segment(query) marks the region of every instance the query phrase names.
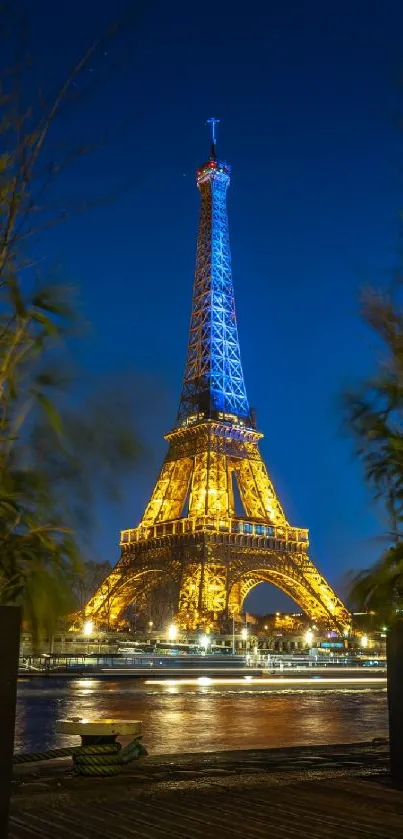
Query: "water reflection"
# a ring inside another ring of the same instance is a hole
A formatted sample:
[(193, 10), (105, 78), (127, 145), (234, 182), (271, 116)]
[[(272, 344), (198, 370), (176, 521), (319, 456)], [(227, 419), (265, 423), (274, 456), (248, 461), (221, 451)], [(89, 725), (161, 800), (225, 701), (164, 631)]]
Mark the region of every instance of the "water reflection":
[(181, 685), (174, 681), (163, 686), (142, 683), (136, 680), (122, 681), (89, 679), (61, 680), (39, 680), (19, 683), (15, 751), (27, 751), (77, 743), (76, 739), (54, 733), (56, 719), (69, 716), (96, 718), (108, 717), (142, 719), (144, 727), (144, 739), (151, 753), (166, 753), (231, 749), (274, 747), (358, 741), (387, 736), (386, 690), (340, 688), (318, 692), (289, 689), (273, 692), (248, 681), (241, 687), (205, 684)]

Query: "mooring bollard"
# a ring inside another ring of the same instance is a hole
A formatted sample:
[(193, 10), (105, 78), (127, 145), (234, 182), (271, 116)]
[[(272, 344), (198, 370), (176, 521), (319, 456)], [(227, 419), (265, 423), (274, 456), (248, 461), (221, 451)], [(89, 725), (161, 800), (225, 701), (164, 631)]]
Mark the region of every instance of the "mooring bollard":
[[(106, 776), (119, 774), (124, 764), (148, 753), (141, 743), (141, 721), (127, 720), (112, 720), (108, 719), (98, 720), (74, 719), (57, 720), (56, 729), (58, 733), (73, 735), (79, 735), (81, 739), (81, 746), (75, 749), (72, 755), (75, 768), (77, 774), (91, 776)], [(116, 739), (116, 737), (130, 735), (133, 739), (125, 748)]]

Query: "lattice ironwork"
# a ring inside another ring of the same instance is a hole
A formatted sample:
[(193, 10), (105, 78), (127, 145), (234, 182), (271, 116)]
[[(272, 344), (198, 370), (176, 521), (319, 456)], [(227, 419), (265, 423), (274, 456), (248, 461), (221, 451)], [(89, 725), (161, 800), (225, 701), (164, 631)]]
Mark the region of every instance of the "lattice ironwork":
[[(197, 181), (201, 196), (201, 210), (189, 345), (177, 425), (167, 436), (169, 449), (150, 500), (138, 527), (121, 532), (122, 553), (120, 561), (86, 607), (86, 616), (100, 622), (117, 623), (124, 609), (133, 601), (144, 603), (153, 587), (168, 579), (179, 586), (178, 621), (187, 628), (216, 625), (241, 609), (245, 598), (253, 586), (263, 581), (270, 582), (292, 597), (311, 618), (344, 632), (351, 624), (348, 611), (308, 556), (308, 531), (288, 523), (259, 450), (260, 433), (253, 426), (243, 378), (234, 305), (226, 205), (226, 194), (230, 172), (229, 166), (216, 160), (214, 134), (211, 158), (198, 172)], [(237, 515), (234, 488), (243, 506), (243, 515)]]
[(226, 198), (226, 194), (230, 179), (230, 167), (212, 156), (197, 172), (197, 182), (201, 196), (201, 204), (191, 322), (187, 357), (178, 417), (178, 425), (193, 418), (215, 418), (218, 412), (231, 414), (246, 419), (250, 425), (250, 411), (244, 381), (238, 336), (232, 276)]

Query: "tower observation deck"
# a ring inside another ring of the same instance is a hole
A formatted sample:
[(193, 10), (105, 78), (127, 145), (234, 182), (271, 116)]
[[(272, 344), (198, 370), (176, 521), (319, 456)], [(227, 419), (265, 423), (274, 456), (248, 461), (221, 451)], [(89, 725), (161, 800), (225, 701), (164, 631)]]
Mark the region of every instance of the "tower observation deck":
[[(187, 356), (178, 413), (174, 427), (166, 436), (168, 450), (149, 502), (137, 527), (122, 531), (120, 560), (85, 608), (86, 617), (98, 623), (119, 624), (127, 606), (135, 600), (138, 608), (148, 609), (153, 588), (172, 581), (177, 587), (177, 622), (187, 628), (214, 628), (241, 611), (245, 597), (261, 581), (272, 583), (292, 598), (309, 617), (327, 627), (344, 631), (351, 625), (349, 612), (309, 557), (308, 530), (289, 525), (268, 473), (259, 448), (261, 433), (257, 431), (248, 401), (242, 367), (235, 308), (226, 200), (230, 177), (230, 166), (216, 158), (216, 119), (211, 119), (212, 142), (210, 157), (197, 171), (197, 184), (201, 199), (192, 308)], [(241, 501), (242, 513), (237, 510), (236, 497)]]

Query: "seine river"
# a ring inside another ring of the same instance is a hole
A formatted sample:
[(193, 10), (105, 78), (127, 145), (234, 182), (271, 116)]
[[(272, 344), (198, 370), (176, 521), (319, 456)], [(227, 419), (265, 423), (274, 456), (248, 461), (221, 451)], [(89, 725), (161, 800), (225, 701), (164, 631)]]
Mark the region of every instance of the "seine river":
[(55, 731), (56, 720), (64, 717), (139, 719), (143, 721), (143, 739), (151, 754), (251, 748), (280, 747), (303, 745), (357, 742), (387, 736), (386, 689), (343, 688), (334, 690), (271, 690), (257, 684), (248, 686), (202, 685), (187, 686), (172, 682), (164, 685), (146, 684), (140, 680), (54, 679), (20, 680), (18, 695), (15, 752), (32, 751), (76, 743), (78, 739), (58, 735)]

